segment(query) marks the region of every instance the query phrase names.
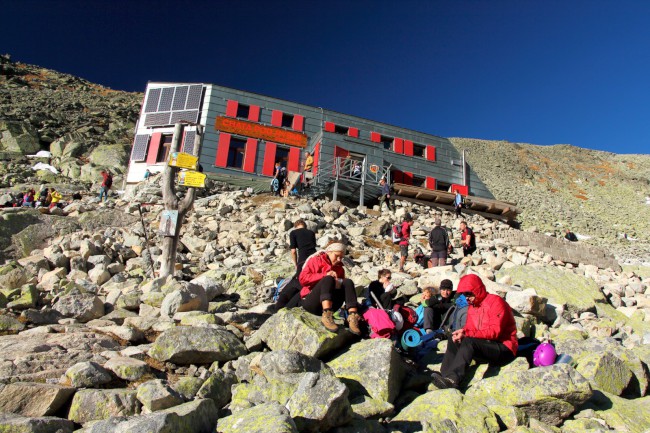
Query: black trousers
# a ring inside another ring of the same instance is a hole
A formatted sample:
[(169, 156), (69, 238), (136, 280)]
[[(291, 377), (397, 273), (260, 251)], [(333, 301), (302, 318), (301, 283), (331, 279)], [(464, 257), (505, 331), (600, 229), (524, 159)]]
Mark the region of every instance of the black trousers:
[(501, 342), (476, 338), (466, 337), (459, 343), (454, 343), (449, 336), (447, 350), (442, 361), (441, 373), (443, 376), (452, 380), (458, 384), (464, 379), (468, 367), (473, 359), (478, 359), (486, 361), (492, 365), (499, 366), (504, 365), (512, 361), (515, 357), (513, 353)]
[(300, 301), (300, 305), (307, 311), (316, 315), (321, 315), (323, 311), (322, 306), (322, 301), (332, 301), (332, 311), (337, 311), (345, 302), (347, 310), (348, 309), (357, 307), (357, 297), (354, 284), (350, 279), (344, 278), (340, 288), (336, 289), (336, 282), (334, 278), (330, 276), (326, 276), (318, 282), (307, 296)]
[(463, 249), (464, 255), (465, 257), (470, 255), (474, 252), (476, 251), (476, 246), (472, 246), (470, 247), (464, 247)]
[(425, 330), (431, 329), (435, 330), (439, 329), (442, 323), (442, 318), (443, 314), (442, 310), (429, 307), (424, 307), (424, 321), (423, 326)]

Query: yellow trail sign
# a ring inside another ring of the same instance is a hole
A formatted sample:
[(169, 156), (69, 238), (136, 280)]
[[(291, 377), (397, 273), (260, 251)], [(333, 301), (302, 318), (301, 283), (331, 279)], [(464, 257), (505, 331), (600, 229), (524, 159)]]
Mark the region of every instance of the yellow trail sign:
[(178, 184), (182, 186), (190, 187), (205, 188), (205, 180), (207, 176), (205, 174), (195, 171), (181, 171), (178, 175)]
[(168, 165), (173, 167), (184, 168), (193, 170), (197, 169), (198, 157), (192, 155), (187, 153), (179, 152), (174, 152), (170, 154)]

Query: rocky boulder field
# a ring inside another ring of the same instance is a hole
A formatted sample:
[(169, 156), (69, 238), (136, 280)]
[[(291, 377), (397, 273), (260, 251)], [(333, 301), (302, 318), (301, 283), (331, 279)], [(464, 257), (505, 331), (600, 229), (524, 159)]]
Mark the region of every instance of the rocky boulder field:
[[(650, 278), (640, 273), (558, 260), (546, 252), (508, 242), (516, 228), (477, 216), (465, 216), (477, 235), (478, 250), (471, 259), (454, 252), (452, 265), (425, 270), (409, 260), (403, 273), (397, 272), (399, 252), (385, 232), (408, 211), (415, 218), (411, 247), (423, 246), (436, 217), (441, 217), (459, 247), (458, 219), (448, 212), (399, 201), (394, 215), (322, 199), (283, 199), (231, 190), (225, 185), (213, 185), (196, 202), (183, 227), (175, 277), (156, 278), (161, 241), (156, 228), (163, 208), (158, 175), (121, 198), (115, 196), (101, 205), (94, 197), (76, 201), (53, 216), (30, 209), (2, 210), (0, 227), (11, 242), (7, 255), (14, 255), (0, 269), (0, 431), (23, 432), (405, 432), (643, 432), (650, 429), (649, 389), (650, 337)], [(524, 357), (497, 371), (479, 363), (458, 390), (438, 390), (431, 382), (431, 371), (439, 370), (445, 343), (418, 364), (399, 351), (389, 339), (360, 339), (341, 327), (338, 333), (327, 332), (318, 318), (298, 308), (276, 311), (270, 297), (277, 278), (293, 274), (288, 247), (288, 234), (298, 217), (317, 233), (319, 247), (336, 236), (350, 245), (344, 266), (360, 292), (384, 267), (392, 268), (398, 294), (417, 306), (421, 288), (437, 285), (447, 277), (456, 284), (464, 273), (480, 274), (490, 292), (503, 296), (514, 309), (519, 335), (553, 339), (559, 353), (570, 355), (574, 362), (530, 369)], [(143, 204), (143, 226), (137, 204)], [(17, 221), (33, 221), (25, 228)]]

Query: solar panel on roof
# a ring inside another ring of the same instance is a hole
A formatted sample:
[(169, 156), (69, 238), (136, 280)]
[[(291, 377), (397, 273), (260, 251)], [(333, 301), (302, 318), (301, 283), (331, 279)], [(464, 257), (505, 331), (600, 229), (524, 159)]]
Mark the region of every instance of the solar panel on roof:
[(190, 86), (179, 86), (175, 88), (175, 92), (172, 106), (172, 110), (175, 111), (184, 110), (188, 92)]
[(202, 85), (193, 85), (189, 87), (189, 92), (185, 109), (190, 110), (198, 110), (199, 108), (203, 87)]
[(162, 89), (162, 92), (157, 112), (170, 111), (172, 103), (174, 92), (174, 88), (172, 87)]
[(178, 122), (185, 121), (191, 122), (193, 123), (197, 122), (198, 118), (198, 110), (187, 110), (185, 111), (179, 111), (171, 113), (171, 117), (170, 124), (174, 124)]
[(145, 109), (145, 113), (156, 112), (159, 102), (160, 95), (162, 89), (158, 88), (154, 89), (149, 90), (146, 104)]
[(131, 158), (132, 161), (144, 161), (146, 157), (147, 146), (149, 141), (149, 134), (142, 134), (140, 135), (136, 135), (135, 138)]
[(185, 132), (185, 138), (183, 147), (182, 152), (192, 154), (194, 150), (195, 141), (196, 137), (196, 131), (190, 130)]
[(144, 127), (154, 126), (163, 126), (171, 124), (169, 120), (170, 116), (170, 112), (166, 112), (162, 113), (155, 113), (147, 114), (145, 118)]

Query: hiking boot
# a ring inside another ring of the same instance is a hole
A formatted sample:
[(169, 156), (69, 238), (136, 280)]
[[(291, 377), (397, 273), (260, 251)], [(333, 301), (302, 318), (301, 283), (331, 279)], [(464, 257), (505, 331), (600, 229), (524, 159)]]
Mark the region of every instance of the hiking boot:
[(454, 388), (455, 390), (459, 386), (451, 379), (444, 377), (441, 373), (437, 372), (433, 372), (431, 376), (432, 378), (432, 383), (439, 389), (445, 389)]
[(361, 330), (359, 326), (360, 318), (359, 314), (355, 313), (357, 312), (353, 312), (349, 314), (348, 319), (348, 328), (350, 332), (356, 335), (361, 335)]
[(325, 310), (327, 311), (323, 311), (321, 321), (323, 325), (324, 325), (326, 329), (332, 332), (337, 332), (338, 330), (338, 326), (334, 321), (333, 316), (333, 312), (330, 310)]

